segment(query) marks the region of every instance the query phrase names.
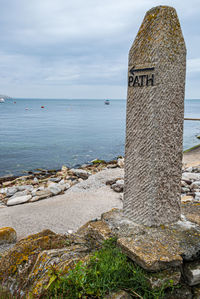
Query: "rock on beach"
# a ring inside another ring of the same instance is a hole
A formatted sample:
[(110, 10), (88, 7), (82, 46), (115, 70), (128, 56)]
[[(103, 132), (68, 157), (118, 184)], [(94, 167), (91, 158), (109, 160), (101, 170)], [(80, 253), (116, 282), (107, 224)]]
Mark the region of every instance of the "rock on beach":
[(24, 195), (26, 196), (15, 197), (11, 199), (10, 198), (7, 202), (7, 206), (11, 206), (20, 204), (28, 202), (32, 197), (31, 195)]
[(85, 171), (87, 170), (79, 169), (70, 169), (70, 171), (74, 176), (75, 174), (78, 178), (87, 179), (91, 174), (92, 173)]

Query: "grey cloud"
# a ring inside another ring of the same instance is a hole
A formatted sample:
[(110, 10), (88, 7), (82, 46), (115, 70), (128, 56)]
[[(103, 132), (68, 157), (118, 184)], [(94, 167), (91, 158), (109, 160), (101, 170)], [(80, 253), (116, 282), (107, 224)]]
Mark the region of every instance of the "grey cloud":
[[(37, 86), (37, 97), (44, 96), (46, 90), (46, 97), (52, 97), (55, 91), (59, 91), (60, 97), (66, 97), (66, 90), (70, 97), (76, 97), (80, 94), (76, 88), (82, 86), (83, 97), (95, 97), (95, 89), (98, 97), (106, 93), (115, 95), (114, 86), (116, 87), (117, 93), (125, 98), (126, 94), (127, 64), (128, 51), (135, 37), (146, 11), (153, 6), (160, 5), (163, 1), (155, 1), (143, 0), (139, 1), (127, 0), (120, 1), (112, 0), (75, 0), (71, 1), (61, 0), (0, 0), (1, 7), (0, 30), (1, 43), (0, 52), (0, 88), (8, 88), (3, 92), (17, 96), (32, 96), (35, 92)], [(199, 0), (191, 0), (189, 6), (186, 0), (169, 0), (165, 5), (175, 5), (180, 19), (188, 50), (187, 96), (199, 97), (199, 88), (191, 89), (195, 82), (199, 86), (199, 79), (193, 74), (199, 71), (199, 19), (200, 7)], [(105, 89), (100, 92), (101, 88)]]

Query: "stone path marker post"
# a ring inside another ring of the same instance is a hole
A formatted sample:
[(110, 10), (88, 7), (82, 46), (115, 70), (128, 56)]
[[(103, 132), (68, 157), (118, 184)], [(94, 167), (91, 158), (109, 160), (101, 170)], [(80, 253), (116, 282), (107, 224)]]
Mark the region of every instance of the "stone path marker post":
[(150, 226), (176, 222), (180, 217), (180, 201), (182, 162), (182, 146), (184, 111), (184, 98), (185, 82), (186, 60), (186, 48), (179, 21), (175, 9), (171, 7), (163, 6), (159, 6), (151, 9), (147, 12), (134, 42), (129, 53), (128, 86), (127, 116), (126, 133), (126, 151), (124, 204), (123, 208), (124, 214), (130, 218), (134, 222)]

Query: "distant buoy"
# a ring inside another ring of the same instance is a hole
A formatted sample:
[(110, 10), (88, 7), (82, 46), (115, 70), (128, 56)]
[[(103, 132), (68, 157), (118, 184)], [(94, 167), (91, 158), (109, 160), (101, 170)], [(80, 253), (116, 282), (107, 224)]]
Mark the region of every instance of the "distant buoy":
[(41, 106), (41, 108), (44, 108), (44, 106)]
[(16, 102), (13, 103), (16, 104)]

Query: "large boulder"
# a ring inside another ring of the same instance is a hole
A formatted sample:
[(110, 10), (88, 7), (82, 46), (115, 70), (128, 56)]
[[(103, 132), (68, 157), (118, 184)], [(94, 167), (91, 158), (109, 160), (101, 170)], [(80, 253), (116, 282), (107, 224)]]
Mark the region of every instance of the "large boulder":
[(34, 266), (28, 277), (27, 282), (27, 287), (30, 291), (31, 295), (36, 297), (45, 291), (45, 287), (49, 284), (50, 278), (49, 272), (53, 269), (59, 269), (63, 274), (67, 274), (70, 269), (72, 269), (79, 260), (83, 260), (87, 255), (89, 251), (87, 247), (81, 244), (76, 245), (72, 244), (73, 245), (60, 249), (55, 249), (42, 251), (38, 256)]
[[(66, 273), (73, 267), (78, 260), (85, 260), (90, 253), (92, 251), (100, 248), (104, 240), (108, 239), (113, 236), (113, 234), (107, 225), (107, 224), (101, 221), (94, 220), (87, 223), (78, 230), (76, 234), (70, 234), (66, 236), (60, 235), (49, 230), (45, 230), (37, 234), (31, 235), (17, 242), (15, 246), (5, 253), (0, 260), (0, 283), (14, 294), (22, 296), (24, 294), (28, 295), (29, 291), (34, 296), (39, 296), (45, 292), (45, 288), (48, 284), (50, 279), (49, 273), (53, 268)], [(18, 294), (18, 290), (20, 290), (20, 294)]]
[(18, 290), (25, 290), (27, 286), (27, 281), (28, 277), (31, 272), (34, 265), (40, 252), (47, 250), (61, 248), (65, 247), (66, 237), (61, 235), (56, 234), (49, 230), (45, 230), (41, 232), (27, 237), (23, 239), (16, 243), (14, 247), (12, 248), (6, 253), (3, 256), (0, 260), (0, 282), (3, 282), (3, 285), (14, 292), (18, 292)]

